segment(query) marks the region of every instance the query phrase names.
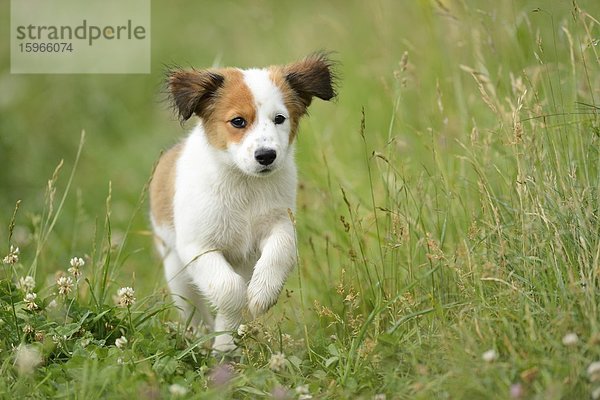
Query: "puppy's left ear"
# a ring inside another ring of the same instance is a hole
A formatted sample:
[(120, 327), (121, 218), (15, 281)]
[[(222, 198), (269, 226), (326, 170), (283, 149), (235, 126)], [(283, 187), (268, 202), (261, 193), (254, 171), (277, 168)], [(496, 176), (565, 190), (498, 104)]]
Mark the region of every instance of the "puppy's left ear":
[(330, 100), (336, 96), (335, 85), (336, 87), (336, 80), (333, 68), (335, 64), (323, 53), (317, 53), (306, 58), (301, 61), (288, 65), (284, 67), (284, 75), (287, 82), (291, 88), (298, 96), (305, 108), (310, 105), (313, 97), (317, 97), (324, 100)]

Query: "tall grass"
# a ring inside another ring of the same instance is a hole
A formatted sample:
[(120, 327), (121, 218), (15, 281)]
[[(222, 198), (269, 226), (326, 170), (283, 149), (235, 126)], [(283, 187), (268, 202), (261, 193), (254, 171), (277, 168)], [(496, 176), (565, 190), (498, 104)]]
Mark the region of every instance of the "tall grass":
[[(142, 211), (150, 164), (139, 167), (139, 181), (123, 201), (123, 186), (89, 178), (95, 196), (77, 190), (77, 176), (95, 167), (85, 164), (89, 144), (73, 151), (50, 177), (44, 204), (37, 213), (26, 201), (4, 212), (6, 229), (0, 231), (7, 257), (0, 274), (0, 391), (5, 397), (144, 398), (370, 398), (559, 399), (599, 398), (600, 382), (593, 363), (600, 360), (599, 296), (600, 218), (599, 106), (600, 66), (597, 44), (600, 26), (596, 4), (556, 3), (544, 10), (535, 4), (424, 3), (408, 6), (382, 0), (369, 6), (351, 3), (342, 11), (322, 5), (319, 22), (329, 30), (355, 36), (338, 42), (344, 79), (339, 102), (332, 106), (315, 103), (298, 139), (298, 162), (302, 171), (297, 216), (299, 266), (273, 310), (238, 333), (240, 355), (224, 363), (207, 350), (212, 336), (190, 331), (184, 321), (178, 322), (161, 275), (159, 259), (149, 256), (151, 245)], [(250, 9), (312, 50), (320, 38), (286, 23), (288, 9), (284, 6), (272, 21), (265, 8)], [(67, 271), (71, 256), (85, 259), (81, 277)], [(91, 217), (87, 203), (101, 194), (98, 217)], [(312, 2), (294, 18), (312, 20)], [(225, 10), (237, 16), (238, 8), (204, 9), (208, 16)], [(353, 23), (357, 32), (348, 32), (336, 10)], [(417, 27), (414, 32), (403, 28), (398, 21)], [(35, 280), (32, 288), (22, 278), (29, 275)], [(156, 40), (159, 54), (168, 45)], [(126, 297), (130, 285), (137, 300)], [(264, 53), (278, 54), (267, 46)]]

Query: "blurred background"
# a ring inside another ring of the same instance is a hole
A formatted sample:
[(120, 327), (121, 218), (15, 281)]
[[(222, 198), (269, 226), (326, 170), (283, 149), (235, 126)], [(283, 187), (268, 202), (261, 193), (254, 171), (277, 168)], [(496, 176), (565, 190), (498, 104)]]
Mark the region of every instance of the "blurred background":
[[(391, 151), (399, 162), (395, 167), (410, 176), (426, 176), (429, 167), (438, 163), (431, 148), (451, 156), (459, 146), (455, 139), (473, 131), (475, 124), (471, 115), (477, 115), (477, 129), (483, 132), (498, 125), (497, 118), (481, 100), (479, 90), (467, 68), (473, 68), (504, 79), (488, 82), (500, 98), (512, 91), (505, 81), (511, 71), (529, 71), (531, 80), (539, 79), (534, 70), (540, 66), (533, 53), (537, 53), (551, 69), (556, 58), (569, 56), (561, 47), (561, 56), (551, 44), (559, 23), (572, 19), (572, 1), (399, 1), (395, 0), (282, 2), (265, 0), (232, 2), (153, 1), (151, 28), (152, 54), (151, 75), (13, 75), (9, 69), (9, 1), (0, 3), (0, 243), (3, 250), (8, 242), (8, 227), (16, 201), (21, 200), (13, 241), (21, 246), (24, 260), (34, 255), (27, 247), (34, 240), (39, 221), (47, 208), (46, 185), (60, 161), (65, 160), (56, 183), (56, 199), (61, 198), (74, 163), (81, 134), (85, 130), (85, 142), (74, 180), (41, 265), (49, 272), (64, 265), (72, 255), (89, 254), (102, 235), (110, 186), (112, 242), (119, 243), (129, 228), (122, 273), (134, 279), (139, 289), (150, 291), (163, 286), (160, 262), (153, 252), (143, 191), (161, 151), (182, 138), (195, 122), (191, 121), (181, 126), (165, 101), (162, 84), (165, 65), (202, 68), (214, 65), (248, 67), (291, 62), (317, 50), (332, 51), (340, 75), (339, 98), (333, 103), (315, 101), (300, 127), (297, 156), (300, 174), (298, 214), (301, 255), (310, 251), (309, 239), (314, 235), (325, 236), (329, 225), (339, 225), (337, 208), (343, 207), (340, 186), (359, 202), (370, 199), (369, 178), (364, 160), (373, 150)], [(579, 1), (579, 5), (596, 16), (600, 7), (596, 1)], [(365, 145), (359, 133), (363, 108), (366, 120)], [(562, 104), (574, 104), (575, 91), (565, 92)], [(441, 162), (450, 170), (456, 167), (453, 156)], [(560, 74), (550, 74), (550, 79), (560, 80)]]

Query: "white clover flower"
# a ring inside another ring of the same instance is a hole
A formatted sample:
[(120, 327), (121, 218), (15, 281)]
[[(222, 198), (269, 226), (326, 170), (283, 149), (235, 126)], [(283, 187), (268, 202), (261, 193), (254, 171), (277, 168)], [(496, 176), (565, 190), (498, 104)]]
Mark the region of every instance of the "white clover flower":
[(298, 399), (307, 400), (312, 399), (312, 395), (310, 393), (308, 385), (300, 385), (295, 388), (296, 395), (297, 393), (298, 395)]
[(9, 265), (13, 265), (19, 262), (19, 257), (20, 251), (18, 247), (13, 247), (15, 246), (11, 245), (10, 248), (8, 255), (6, 255), (3, 259), (3, 263)]
[(285, 356), (283, 353), (277, 352), (279, 353), (274, 353), (271, 357), (269, 363), (269, 368), (274, 371), (276, 372), (280, 371), (284, 368), (285, 364)]
[(68, 272), (77, 278), (79, 278), (82, 274), (80, 268), (84, 266), (85, 265), (85, 261), (81, 258), (77, 257), (73, 257), (70, 261), (71, 268), (68, 268)]
[(36, 346), (21, 344), (16, 348), (15, 355), (15, 366), (20, 375), (32, 373), (35, 368), (41, 364), (43, 360), (41, 354), (39, 350)]
[(18, 289), (26, 293), (33, 291), (35, 287), (35, 281), (33, 277), (29, 276), (24, 276), (26, 277), (21, 277), (16, 285)]
[(24, 298), (23, 300), (26, 304), (26, 308), (31, 311), (37, 310), (38, 306), (35, 302), (35, 301), (37, 297), (36, 293), (27, 293)]
[(84, 266), (85, 264), (85, 262), (82, 258), (78, 257), (73, 257), (70, 261), (71, 268), (72, 267), (79, 268)]
[(58, 287), (59, 294), (65, 296), (69, 294), (72, 290), (73, 285), (73, 281), (71, 277), (65, 276), (61, 276), (57, 279), (56, 283)]
[(579, 340), (578, 335), (575, 333), (567, 333), (562, 339), (562, 341), (563, 345), (568, 346), (576, 346)]
[(22, 329), (23, 333), (28, 334), (32, 334), (36, 331), (35, 330), (32, 325), (28, 324), (25, 324)]
[(41, 342), (43, 342), (45, 338), (45, 336), (43, 332), (39, 331), (37, 333), (36, 331), (34, 337), (36, 341)]
[(295, 392), (300, 395), (301, 394), (309, 394), (309, 389), (308, 385), (300, 385), (295, 388)]
[(250, 333), (248, 332), (250, 331), (248, 326), (244, 324), (240, 324), (237, 330), (237, 335), (241, 338), (243, 338)]
[(482, 354), (482, 359), (486, 362), (491, 363), (497, 360), (498, 358), (498, 353), (493, 349), (487, 351)]
[(135, 293), (134, 289), (130, 287), (123, 287), (118, 290), (117, 295), (117, 304), (121, 307), (129, 307), (136, 303)]
[(171, 384), (169, 387), (169, 392), (172, 396), (177, 397), (184, 396), (187, 394), (188, 390), (183, 386), (179, 384)]
[(595, 361), (597, 362), (593, 362), (588, 366), (587, 371), (588, 377), (591, 382), (593, 382), (600, 381), (600, 361)]
[(127, 338), (125, 336), (121, 336), (121, 337), (116, 339), (115, 342), (115, 346), (120, 349), (122, 349), (127, 346), (128, 342)]

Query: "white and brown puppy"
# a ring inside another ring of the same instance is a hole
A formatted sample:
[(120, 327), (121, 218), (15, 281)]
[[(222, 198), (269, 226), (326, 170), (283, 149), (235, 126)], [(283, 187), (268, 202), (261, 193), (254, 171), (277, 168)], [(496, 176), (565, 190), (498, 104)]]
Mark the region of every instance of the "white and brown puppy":
[[(241, 323), (247, 310), (253, 318), (265, 312), (276, 302), (296, 259), (295, 232), (288, 210), (295, 210), (297, 177), (294, 155), (294, 144), (300, 118), (305, 114), (314, 96), (327, 101), (335, 96), (331, 61), (325, 55), (317, 54), (293, 64), (246, 70), (232, 68), (170, 71), (168, 78), (169, 92), (180, 118), (185, 121), (195, 114), (200, 120), (188, 137), (165, 153), (157, 164), (150, 188), (151, 217), (158, 249), (164, 260), (166, 278), (175, 302), (185, 318), (191, 318), (194, 325), (204, 324), (218, 332), (234, 331)], [(213, 348), (219, 352), (235, 348), (231, 334), (225, 333), (216, 337)], [(216, 313), (213, 320), (212, 307)]]

